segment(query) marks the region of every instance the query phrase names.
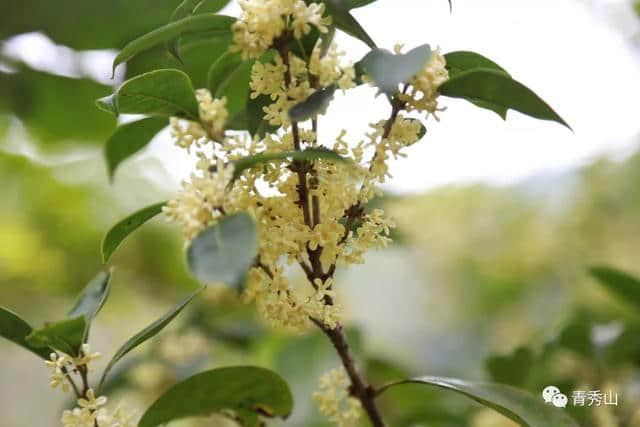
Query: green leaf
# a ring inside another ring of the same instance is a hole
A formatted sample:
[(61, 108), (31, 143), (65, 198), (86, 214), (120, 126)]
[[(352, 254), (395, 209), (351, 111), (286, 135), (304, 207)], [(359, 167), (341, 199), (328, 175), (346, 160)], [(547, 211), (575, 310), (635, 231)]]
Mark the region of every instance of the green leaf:
[(264, 137), (266, 133), (274, 133), (277, 131), (278, 127), (270, 125), (268, 121), (264, 120), (265, 113), (263, 109), (273, 103), (273, 102), (268, 95), (261, 95), (253, 99), (249, 99), (247, 102), (247, 129), (253, 138), (253, 136), (258, 135), (260, 139)]
[(167, 69), (154, 71), (143, 74), (126, 81), (116, 92), (116, 105), (118, 113), (137, 114), (143, 114), (155, 116), (177, 116), (184, 117), (198, 122), (199, 118), (198, 107), (194, 90), (188, 76), (183, 71)]
[(506, 355), (498, 355), (489, 357), (485, 362), (487, 369), (491, 375), (492, 379), (500, 383), (506, 384), (518, 387), (524, 386), (529, 376), (534, 361), (532, 351), (525, 347), (518, 347), (512, 354)]
[(462, 381), (458, 379), (429, 376), (423, 376), (391, 384), (379, 390), (379, 394), (391, 387), (401, 384), (414, 383), (434, 386), (449, 390), (466, 396), (478, 402), (499, 412), (508, 418), (525, 427), (579, 427), (563, 410), (550, 405), (545, 404), (541, 396), (533, 396), (526, 392), (510, 386), (495, 383)]
[(276, 153), (269, 153), (247, 156), (234, 161), (234, 179), (238, 178), (244, 170), (260, 165), (271, 162), (280, 161), (311, 161), (321, 159), (325, 159), (337, 162), (346, 162), (347, 160), (333, 151), (326, 149), (309, 149), (302, 151), (291, 151)]
[(333, 18), (333, 23), (337, 28), (354, 37), (364, 42), (368, 46), (373, 49), (376, 45), (372, 38), (367, 33), (357, 20), (353, 17), (349, 11), (350, 7), (350, 2), (346, 0), (324, 0), (328, 14)]
[(208, 35), (212, 37), (219, 36), (229, 36), (231, 29), (231, 25), (235, 22), (235, 18), (222, 15), (210, 14), (200, 14), (187, 17), (168, 24), (142, 36), (127, 44), (114, 59), (113, 68), (114, 73), (118, 65), (129, 60), (138, 54), (153, 47), (158, 44), (172, 40), (184, 33), (195, 32), (202, 32), (206, 31)]
[(165, 327), (190, 303), (193, 298), (201, 292), (203, 288), (200, 288), (185, 298), (185, 299), (162, 316), (129, 339), (118, 349), (104, 370), (98, 388), (103, 384), (108, 374), (117, 362), (127, 354), (138, 346), (156, 335)]
[(0, 336), (3, 337), (28, 350), (44, 359), (49, 359), (49, 355), (52, 351), (51, 349), (44, 347), (34, 346), (25, 339), (33, 330), (29, 324), (15, 313), (5, 308), (0, 306)]
[(457, 74), (439, 87), (439, 91), (442, 95), (451, 97), (484, 102), (506, 109), (513, 109), (530, 116), (538, 119), (555, 121), (571, 129), (569, 125), (546, 103), (532, 91), (503, 72), (492, 69), (476, 68)]
[[(210, 6), (208, 9), (214, 8), (210, 12), (217, 12), (229, 3), (229, 0), (217, 0), (213, 1), (209, 0), (184, 0), (174, 11), (169, 22), (175, 22), (194, 14), (206, 3)], [(177, 59), (182, 62), (180, 50), (180, 37), (176, 37), (168, 42), (167, 44), (169, 52)]]
[(66, 316), (73, 318), (80, 316), (85, 316), (88, 324), (94, 319), (103, 306), (110, 292), (110, 284), (111, 272), (99, 272), (86, 286), (78, 298), (73, 307)]
[(360, 62), (361, 67), (373, 80), (382, 92), (392, 97), (398, 90), (398, 86), (402, 83), (406, 83), (423, 68), (432, 55), (432, 51), (429, 45), (426, 44), (415, 48), (405, 54), (394, 54), (387, 50), (383, 49), (372, 49)]
[(335, 84), (327, 87), (319, 89), (302, 102), (297, 104), (290, 109), (288, 113), (292, 121), (304, 121), (323, 113), (327, 108), (333, 97), (337, 87)]
[[(493, 61), (477, 53), (468, 51), (457, 51), (448, 53), (444, 55), (449, 73), (450, 78), (455, 76), (465, 71), (481, 68), (486, 69), (491, 69), (502, 72), (509, 75), (509, 73)], [(467, 100), (479, 107), (493, 111), (506, 121), (507, 108), (486, 101), (469, 99)]]
[(162, 212), (162, 208), (166, 202), (162, 202), (144, 208), (134, 213), (115, 224), (106, 234), (102, 242), (102, 255), (103, 263), (107, 263), (115, 251), (126, 237), (142, 225), (157, 215)]
[(590, 359), (595, 354), (595, 345), (592, 338), (593, 325), (591, 319), (585, 315), (576, 315), (564, 328), (557, 339), (557, 344), (563, 347), (573, 351)]
[(238, 53), (226, 52), (217, 59), (211, 66), (208, 72), (208, 87), (211, 93), (214, 97), (218, 97), (222, 91), (230, 77), (243, 63), (242, 56)]
[(601, 266), (591, 267), (589, 271), (593, 277), (594, 277), (604, 286), (610, 291), (621, 299), (633, 305), (640, 310), (640, 279), (632, 276), (627, 273), (609, 267)]
[(104, 155), (106, 160), (109, 177), (112, 180), (117, 167), (125, 160), (142, 149), (152, 140), (155, 135), (168, 125), (168, 119), (160, 117), (150, 117), (121, 125), (107, 141), (104, 150)]
[(479, 68), (486, 69), (491, 69), (502, 72), (508, 75), (509, 73), (500, 66), (491, 60), (477, 53), (469, 51), (454, 51), (444, 55), (446, 62), (446, 67), (449, 72), (450, 77), (453, 77), (465, 71)]
[(243, 284), (248, 269), (253, 265), (258, 249), (258, 238), (256, 225), (251, 217), (245, 213), (239, 213), (226, 216), (216, 224), (204, 230), (194, 238), (187, 251), (187, 263), (193, 275), (204, 283), (221, 283), (237, 289)]
[(205, 416), (227, 409), (243, 412), (249, 411), (271, 417), (281, 417), (285, 418), (292, 412), (293, 400), (291, 392), (285, 381), (275, 373), (264, 368), (244, 366), (213, 369), (193, 376), (175, 385), (154, 402), (143, 415), (138, 425), (140, 427), (155, 427), (173, 420), (196, 416)]
[(112, 94), (107, 96), (100, 98), (96, 100), (96, 106), (102, 110), (106, 112), (114, 114), (117, 117), (118, 113), (116, 105), (115, 100), (116, 99), (115, 94)]
[(79, 356), (81, 347), (84, 342), (87, 326), (87, 320), (84, 315), (57, 322), (48, 323), (42, 328), (31, 332), (26, 338), (27, 343), (32, 346), (42, 348), (46, 348), (50, 347), (75, 357)]
[(377, 0), (347, 0), (348, 8), (351, 9), (363, 7), (376, 1)]

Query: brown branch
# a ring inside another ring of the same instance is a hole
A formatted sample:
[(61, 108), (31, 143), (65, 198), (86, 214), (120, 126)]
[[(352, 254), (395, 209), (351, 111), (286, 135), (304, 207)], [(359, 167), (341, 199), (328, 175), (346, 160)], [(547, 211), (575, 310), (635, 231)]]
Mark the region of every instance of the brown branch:
[(327, 328), (321, 321), (312, 318), (311, 320), (324, 332), (333, 344), (351, 381), (350, 393), (360, 401), (371, 422), (374, 427), (385, 427), (386, 425), (375, 402), (376, 391), (364, 378), (359, 372), (348, 343), (342, 326), (340, 325), (333, 329)]

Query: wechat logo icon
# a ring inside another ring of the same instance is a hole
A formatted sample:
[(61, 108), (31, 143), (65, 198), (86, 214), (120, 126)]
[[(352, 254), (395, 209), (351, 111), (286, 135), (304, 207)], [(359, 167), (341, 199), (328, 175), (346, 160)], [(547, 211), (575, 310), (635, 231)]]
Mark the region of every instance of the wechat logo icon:
[(545, 402), (559, 408), (565, 408), (568, 403), (568, 398), (566, 395), (562, 394), (559, 388), (555, 386), (548, 386), (542, 391), (542, 396)]

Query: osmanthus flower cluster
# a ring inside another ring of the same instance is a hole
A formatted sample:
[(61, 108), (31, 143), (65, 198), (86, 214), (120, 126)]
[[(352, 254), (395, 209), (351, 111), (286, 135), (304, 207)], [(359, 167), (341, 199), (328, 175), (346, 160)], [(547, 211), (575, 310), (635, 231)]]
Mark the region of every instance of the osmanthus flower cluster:
[[(106, 408), (107, 396), (96, 396), (94, 390), (87, 385), (87, 374), (92, 371), (90, 364), (100, 358), (101, 354), (97, 352), (92, 353), (88, 344), (83, 344), (78, 356), (74, 357), (59, 351), (50, 353), (50, 360), (45, 360), (46, 366), (51, 369), (50, 384), (53, 389), (59, 387), (65, 392), (73, 388), (77, 397), (77, 407), (64, 411), (61, 418), (62, 427), (136, 427), (135, 416), (119, 406), (112, 411)], [(78, 377), (83, 385), (82, 391), (77, 387), (72, 376)]]
[[(184, 230), (189, 270), (204, 283), (220, 282), (240, 291), (243, 301), (254, 304), (265, 320), (274, 326), (303, 331), (314, 324), (331, 340), (344, 368), (324, 375), (314, 398), (322, 412), (337, 425), (354, 425), (362, 411), (374, 427), (387, 427), (375, 399), (388, 388), (409, 382), (436, 386), (470, 396), (519, 422), (526, 420), (532, 427), (576, 425), (559, 411), (551, 411), (538, 399), (499, 385), (428, 376), (402, 380), (376, 388), (360, 373), (342, 326), (336, 270), (364, 262), (367, 251), (387, 247), (394, 222), (380, 209), (373, 209), (371, 203), (380, 193), (380, 185), (390, 178), (389, 165), (426, 134), (424, 123), (444, 110), (439, 97), (462, 98), (505, 118), (509, 109), (566, 125), (563, 119), (541, 99), (494, 62), (472, 51), (441, 53), (425, 44), (403, 53), (398, 45), (394, 52), (379, 48), (349, 10), (376, 1), (316, 0), (239, 0), (241, 11), (239, 18), (197, 11), (204, 1), (183, 0), (172, 15), (171, 22), (127, 44), (114, 60), (114, 67), (163, 42), (174, 55), (211, 38), (231, 43), (220, 56), (198, 54), (197, 62), (209, 67), (206, 73), (189, 69), (157, 69), (131, 77), (107, 97), (98, 100), (98, 106), (111, 114), (137, 114), (143, 117), (120, 125), (106, 144), (105, 153), (111, 177), (119, 165), (168, 125), (175, 143), (198, 158), (194, 170), (171, 201), (146, 207), (117, 223), (106, 233), (102, 246), (103, 261), (107, 263), (122, 241), (140, 225), (162, 212)], [(109, 273), (101, 273), (87, 286), (66, 318), (35, 330), (14, 312), (0, 306), (0, 335), (44, 359), (51, 370), (51, 386), (74, 391), (77, 403), (61, 415), (64, 427), (123, 427), (135, 425), (131, 416), (121, 409), (109, 410), (106, 396), (100, 396), (101, 387), (114, 365), (132, 350), (161, 331), (201, 290), (196, 291), (124, 343), (113, 355), (95, 389), (89, 383), (90, 364), (99, 356), (86, 347), (90, 325), (109, 295)], [(219, 413), (245, 425), (259, 425), (264, 418), (287, 417), (294, 407), (290, 388), (277, 373), (260, 367), (232, 366), (203, 371), (171, 386), (141, 416), (138, 427), (156, 427), (181, 418)], [(349, 95), (350, 89), (368, 82), (389, 101), (390, 114), (373, 118), (365, 135), (356, 135), (346, 128), (330, 139), (321, 119), (337, 90)], [(186, 335), (161, 347), (165, 358), (179, 363), (207, 353), (206, 339)], [(364, 42), (372, 49), (353, 65), (332, 41), (336, 28)], [(138, 378), (153, 389), (163, 375), (156, 365), (143, 366)], [(198, 43), (180, 43), (187, 35)], [(220, 384), (234, 384), (232, 393)]]

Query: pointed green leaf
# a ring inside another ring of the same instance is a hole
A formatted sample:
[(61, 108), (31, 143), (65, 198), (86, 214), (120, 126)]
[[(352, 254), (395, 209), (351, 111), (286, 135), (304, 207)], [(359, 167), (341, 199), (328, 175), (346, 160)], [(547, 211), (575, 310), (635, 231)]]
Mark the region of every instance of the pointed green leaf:
[(125, 82), (116, 92), (116, 105), (119, 113), (136, 114), (143, 114), (155, 116), (178, 116), (187, 118), (195, 121), (199, 120), (198, 106), (190, 79), (183, 71), (168, 69), (149, 72), (135, 77)]
[(375, 48), (376, 44), (360, 24), (349, 11), (350, 7), (350, 2), (347, 0), (324, 0), (328, 14), (333, 18), (333, 23), (337, 28), (354, 37), (362, 41), (371, 48)]
[[(444, 55), (449, 73), (450, 78), (455, 76), (465, 71), (479, 68), (490, 69), (503, 72), (509, 76), (509, 73), (493, 61), (477, 53), (468, 51), (458, 51), (448, 53)], [(480, 100), (468, 99), (468, 101), (481, 108), (487, 109), (496, 113), (504, 120), (506, 120), (508, 109), (503, 106), (493, 104), (489, 102)]]
[(194, 238), (187, 251), (187, 263), (193, 275), (205, 284), (220, 283), (237, 289), (242, 286), (247, 272), (254, 262), (258, 248), (257, 228), (252, 218), (247, 213), (237, 213), (223, 218), (216, 224), (204, 230)]
[(122, 162), (145, 147), (153, 138), (159, 132), (168, 125), (168, 119), (161, 117), (149, 117), (143, 119), (123, 124), (117, 128), (113, 135), (109, 139), (105, 145), (104, 154), (110, 179), (112, 179), (117, 168)]
[(34, 331), (25, 338), (29, 345), (40, 348), (52, 348), (60, 351), (75, 357), (79, 355), (82, 344), (85, 342), (84, 340), (88, 323), (84, 315), (56, 322), (48, 323), (42, 328)]
[(406, 83), (423, 68), (432, 55), (432, 51), (429, 45), (426, 44), (415, 48), (405, 54), (394, 54), (387, 50), (383, 49), (372, 49), (360, 62), (360, 66), (373, 80), (380, 90), (389, 96), (393, 96), (398, 90), (398, 86), (402, 83)]
[(127, 354), (138, 346), (156, 335), (165, 327), (190, 303), (193, 298), (201, 292), (203, 288), (200, 288), (185, 298), (185, 299), (162, 316), (129, 339), (118, 349), (103, 372), (98, 388), (103, 384), (108, 374), (117, 362)]
[(113, 114), (117, 116), (118, 113), (115, 101), (115, 93), (98, 99), (96, 101), (96, 105), (102, 110)]
[(305, 121), (319, 114), (323, 114), (333, 98), (337, 86), (335, 84), (318, 90), (312, 94), (305, 100), (291, 108), (288, 113), (292, 121)]
[(622, 300), (634, 305), (636, 308), (640, 309), (640, 279), (632, 276), (622, 271), (603, 266), (596, 266), (598, 267), (593, 267), (589, 270), (592, 276), (594, 277), (604, 286), (610, 291)]
[(143, 415), (138, 425), (140, 427), (155, 427), (175, 420), (197, 416), (206, 416), (227, 409), (243, 412), (250, 411), (266, 416), (286, 418), (292, 412), (293, 400), (291, 392), (286, 382), (274, 372), (263, 368), (247, 366), (239, 366), (214, 369), (193, 376), (175, 385), (154, 402)]
[(566, 413), (563, 409), (545, 404), (541, 396), (533, 396), (527, 392), (510, 386), (495, 383), (462, 381), (458, 379), (429, 376), (423, 376), (410, 379), (392, 384), (380, 389), (379, 393), (383, 392), (389, 388), (401, 384), (414, 383), (440, 387), (466, 396), (482, 404), (495, 410), (524, 427), (580, 427)]
[(29, 324), (15, 313), (5, 308), (0, 306), (0, 336), (5, 338), (8, 340), (45, 359), (49, 359), (49, 354), (52, 352), (51, 348), (35, 346), (28, 342), (26, 338), (33, 330)]
[(88, 325), (93, 320), (103, 306), (110, 292), (110, 284), (111, 272), (100, 272), (88, 283), (67, 315), (72, 318), (85, 315)]
[(270, 125), (269, 122), (264, 119), (265, 113), (263, 109), (273, 103), (270, 97), (266, 95), (261, 95), (253, 99), (249, 99), (247, 102), (247, 129), (252, 137), (257, 135), (261, 140), (265, 135), (267, 133), (274, 133), (277, 131), (278, 127)]
[[(209, 7), (207, 8), (209, 12), (217, 12), (229, 3), (229, 0), (183, 0), (181, 4), (175, 9), (171, 17), (170, 22), (175, 22), (194, 14), (206, 3)], [(179, 36), (167, 42), (169, 52), (177, 59), (182, 62), (180, 51), (180, 38)]]
[(567, 123), (544, 101), (528, 88), (500, 70), (477, 68), (459, 73), (440, 86), (439, 91), (442, 95), (451, 97), (484, 102), (506, 109), (513, 109), (537, 119), (555, 121), (571, 129)]
[(226, 16), (207, 13), (187, 17), (168, 24), (142, 36), (126, 45), (114, 59), (113, 70), (120, 64), (129, 60), (139, 53), (149, 49), (160, 43), (167, 42), (175, 38), (184, 33), (195, 32), (202, 32), (206, 31), (208, 35), (212, 37), (219, 36), (227, 36), (231, 30), (231, 25), (235, 22), (234, 18)]
[(162, 202), (144, 208), (134, 213), (115, 224), (106, 234), (102, 242), (102, 253), (103, 263), (107, 263), (115, 251), (126, 237), (142, 225), (157, 215), (162, 212), (162, 208), (166, 202)]
[(502, 72), (508, 75), (509, 73), (500, 66), (491, 60), (477, 53), (469, 51), (454, 51), (444, 55), (446, 62), (446, 67), (449, 72), (450, 77), (453, 77), (465, 71), (479, 68), (486, 69), (491, 69)]
[(244, 170), (260, 165), (271, 162), (282, 161), (311, 161), (320, 159), (324, 159), (336, 162), (346, 162), (347, 160), (333, 151), (326, 149), (309, 149), (302, 151), (291, 151), (276, 153), (269, 153), (247, 156), (234, 161), (234, 179), (239, 177)]

